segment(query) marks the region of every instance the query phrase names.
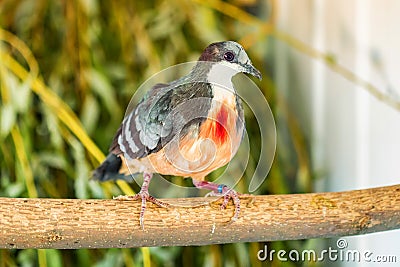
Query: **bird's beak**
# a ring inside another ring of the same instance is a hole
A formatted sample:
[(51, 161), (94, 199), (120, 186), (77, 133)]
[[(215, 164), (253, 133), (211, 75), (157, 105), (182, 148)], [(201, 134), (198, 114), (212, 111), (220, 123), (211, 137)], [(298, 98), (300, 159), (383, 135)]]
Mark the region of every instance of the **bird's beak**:
[(260, 71), (254, 67), (251, 63), (249, 63), (244, 66), (245, 71), (244, 72), (252, 75), (260, 80), (262, 80), (262, 76)]

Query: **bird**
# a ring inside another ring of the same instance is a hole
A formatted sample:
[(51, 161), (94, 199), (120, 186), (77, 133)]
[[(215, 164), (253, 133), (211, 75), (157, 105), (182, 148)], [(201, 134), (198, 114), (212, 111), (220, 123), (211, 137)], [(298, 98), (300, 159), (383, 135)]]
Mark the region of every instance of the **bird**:
[(196, 188), (210, 190), (210, 195), (223, 196), (221, 209), (225, 209), (231, 199), (234, 205), (234, 215), (230, 220), (234, 221), (239, 217), (240, 205), (239, 193), (225, 185), (207, 181), (206, 176), (213, 171), (227, 164), (236, 153), (243, 138), (245, 129), (244, 112), (240, 98), (232, 82), (232, 77), (239, 73), (247, 73), (261, 80), (261, 72), (254, 67), (249, 57), (242, 46), (234, 41), (223, 41), (209, 44), (204, 50), (189, 73), (171, 82), (155, 84), (130, 112), (126, 114), (111, 143), (108, 156), (92, 173), (92, 179), (102, 181), (122, 179), (130, 175), (143, 174), (143, 181), (140, 191), (133, 196), (120, 196), (115, 198), (121, 200), (141, 200), (141, 206), (139, 222), (144, 228), (144, 217), (147, 200), (161, 207), (168, 207), (168, 204), (150, 195), (148, 189), (153, 173), (191, 178)]

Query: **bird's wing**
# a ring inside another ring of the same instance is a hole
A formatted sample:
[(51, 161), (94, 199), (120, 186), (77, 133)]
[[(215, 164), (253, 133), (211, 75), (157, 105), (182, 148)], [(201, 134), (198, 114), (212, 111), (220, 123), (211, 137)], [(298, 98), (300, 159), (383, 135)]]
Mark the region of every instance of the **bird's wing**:
[(193, 125), (199, 125), (206, 117), (211, 104), (212, 92), (210, 85), (203, 82), (185, 83), (177, 85), (177, 83), (165, 84), (157, 84), (150, 90), (133, 111), (126, 116), (116, 134), (109, 151), (117, 155), (123, 153), (133, 159), (138, 158), (142, 158), (152, 153), (158, 152), (163, 147), (177, 134), (187, 134), (188, 129), (193, 129)]

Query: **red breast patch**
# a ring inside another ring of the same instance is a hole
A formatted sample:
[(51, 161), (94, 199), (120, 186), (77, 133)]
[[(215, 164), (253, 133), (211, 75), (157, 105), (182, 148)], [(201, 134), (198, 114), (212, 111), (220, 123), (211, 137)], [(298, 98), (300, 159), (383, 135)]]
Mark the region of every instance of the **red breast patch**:
[(228, 112), (225, 107), (221, 107), (221, 108), (217, 114), (216, 119), (213, 123), (214, 129), (213, 133), (214, 137), (213, 139), (217, 142), (221, 144), (225, 142), (227, 140), (228, 136), (227, 128), (228, 116), (229, 116)]

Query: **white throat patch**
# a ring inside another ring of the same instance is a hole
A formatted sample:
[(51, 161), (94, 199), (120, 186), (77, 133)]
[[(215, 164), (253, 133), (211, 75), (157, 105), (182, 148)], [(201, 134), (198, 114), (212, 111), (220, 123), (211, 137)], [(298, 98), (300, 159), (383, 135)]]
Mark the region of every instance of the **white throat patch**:
[(228, 104), (232, 106), (236, 106), (236, 91), (232, 83), (232, 77), (241, 71), (240, 66), (236, 64), (234, 64), (227, 62), (223, 61), (212, 65), (210, 70), (207, 76), (207, 80), (211, 85), (213, 92), (213, 99), (214, 101)]
[(240, 72), (241, 72), (241, 68), (239, 65), (230, 63), (225, 61), (220, 61), (222, 62), (215, 63), (211, 68), (207, 76), (207, 81), (211, 83), (215, 88), (215, 86), (219, 87), (224, 88), (233, 92), (234, 92), (234, 88), (232, 82), (232, 77), (236, 74)]

